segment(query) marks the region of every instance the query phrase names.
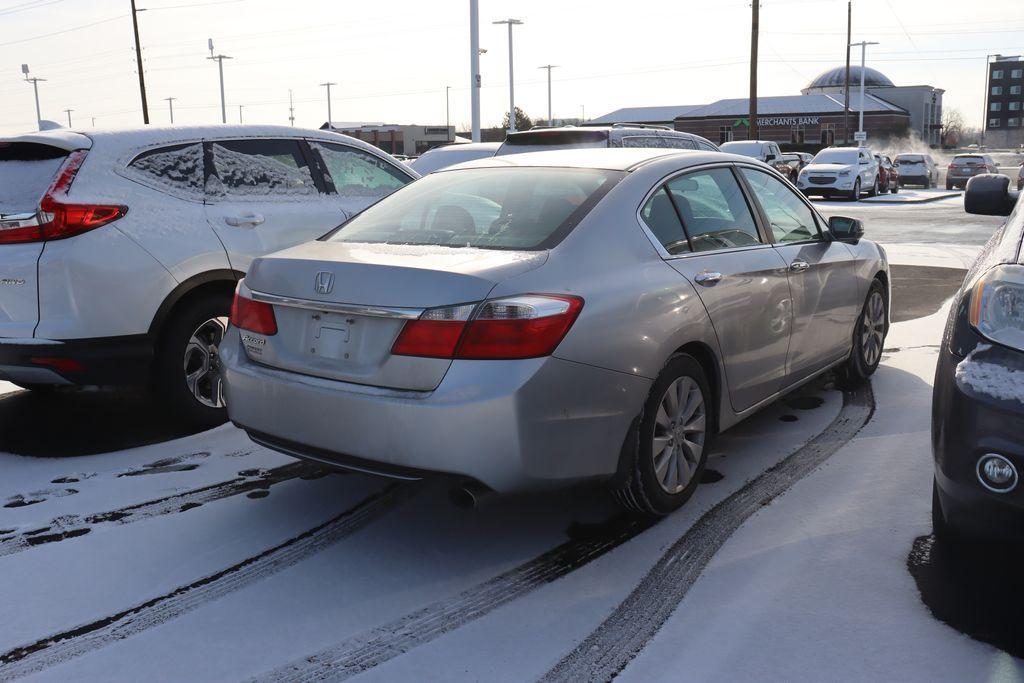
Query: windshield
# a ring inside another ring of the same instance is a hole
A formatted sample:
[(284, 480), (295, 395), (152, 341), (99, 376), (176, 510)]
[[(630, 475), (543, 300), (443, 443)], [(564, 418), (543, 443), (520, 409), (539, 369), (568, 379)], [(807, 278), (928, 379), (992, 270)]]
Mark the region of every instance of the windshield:
[(818, 153), (813, 159), (812, 163), (817, 164), (835, 164), (854, 165), (858, 164), (858, 153), (853, 150), (826, 149)]
[(542, 151), (558, 149), (603, 148), (608, 146), (608, 132), (603, 130), (594, 130), (576, 129), (574, 130), (540, 130), (509, 134), (496, 153), (496, 156), (534, 151)]
[(0, 214), (8, 214), (33, 212), (37, 209), (40, 200), (48, 188), (66, 156), (68, 152), (51, 147), (26, 143), (0, 143)]
[(720, 145), (721, 151), (734, 154), (759, 157), (761, 153), (761, 143), (757, 142), (728, 142)]
[(625, 174), (621, 172), (588, 169), (523, 167), (519, 168), (478, 168), (443, 172), (424, 177), (372, 206), (323, 238), (327, 241), (526, 250), (548, 249), (558, 243)]

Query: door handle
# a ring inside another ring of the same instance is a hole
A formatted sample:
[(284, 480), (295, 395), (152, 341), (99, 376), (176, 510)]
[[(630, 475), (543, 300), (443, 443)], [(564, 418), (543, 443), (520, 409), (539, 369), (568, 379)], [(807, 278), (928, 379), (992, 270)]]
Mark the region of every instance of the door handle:
[(262, 215), (254, 213), (235, 216), (228, 216), (224, 218), (225, 221), (228, 225), (236, 227), (250, 226), (255, 227), (265, 222), (265, 219)]
[(699, 284), (706, 286), (713, 286), (721, 280), (723, 276), (720, 272), (707, 271), (703, 271), (695, 275), (694, 280)]
[(794, 260), (790, 265), (790, 270), (794, 272), (802, 272), (807, 270), (811, 267), (806, 261), (800, 260)]

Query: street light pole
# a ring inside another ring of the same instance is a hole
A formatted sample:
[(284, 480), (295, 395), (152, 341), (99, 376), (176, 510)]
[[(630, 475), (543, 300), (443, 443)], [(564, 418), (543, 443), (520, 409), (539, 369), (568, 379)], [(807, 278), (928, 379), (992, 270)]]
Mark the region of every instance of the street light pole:
[(470, 41), (471, 63), (471, 81), (470, 85), (471, 99), (471, 138), (473, 142), (481, 142), (480, 123), (480, 93), (481, 81), (479, 59), (480, 55), (479, 38), (479, 9), (478, 0), (470, 0)]
[[(851, 47), (860, 46), (862, 51), (862, 58), (860, 80), (860, 94), (859, 123), (858, 132), (863, 134), (864, 130), (865, 85), (866, 51), (867, 45), (878, 45), (878, 42), (864, 41), (855, 44), (851, 44)], [(863, 141), (858, 141), (861, 143), (857, 146), (863, 146)]]
[(752, 0), (751, 44), (750, 59), (749, 111), (748, 140), (759, 140), (757, 96), (758, 89), (757, 84), (759, 31), (759, 0)]
[(844, 144), (849, 145), (849, 111), (850, 75), (850, 43), (852, 39), (852, 0), (848, 0), (848, 22), (845, 71), (844, 104)]
[(511, 18), (504, 20), (494, 21), (493, 24), (508, 24), (509, 69), (509, 114), (510, 118), (509, 127), (509, 132), (516, 132), (514, 93), (514, 75), (513, 52), (513, 26), (524, 24), (521, 20)]
[(552, 90), (551, 71), (553, 68), (557, 68), (558, 65), (547, 64), (538, 68), (547, 70), (547, 85), (548, 107), (548, 125), (553, 127), (552, 110)]
[(169, 107), (170, 123), (172, 124), (174, 123), (173, 108), (173, 101), (177, 98), (173, 97), (164, 98), (168, 103)]
[(210, 52), (208, 59), (218, 62), (220, 83), (221, 106), (222, 114), (222, 123), (226, 123), (226, 107), (224, 83), (223, 64), (223, 60), (232, 58), (222, 54), (218, 55), (214, 55), (214, 47), (212, 37), (208, 41), (208, 45)]
[(450, 128), (450, 92), (451, 86), (445, 86), (446, 98), (446, 128)]
[(40, 105), (38, 87), (38, 82), (47, 80), (42, 78), (29, 76), (29, 68), (27, 64), (22, 64), (22, 72), (26, 81), (32, 84), (34, 89), (36, 113), (37, 113), (37, 125), (39, 130), (42, 130), (42, 122)]
[(293, 94), (292, 90), (289, 88), (289, 117), (290, 125), (294, 127), (295, 123), (294, 111)]
[(239, 111), (239, 123), (242, 124), (243, 122), (243, 105), (239, 104), (241, 105), (238, 105)]
[(138, 12), (145, 11), (137, 9), (135, 0), (130, 0), (133, 27), (137, 61), (137, 65), (144, 123), (146, 125), (150, 124), (147, 98), (145, 85), (143, 65), (141, 54), (141, 49), (137, 16)]
[(327, 91), (327, 100), (328, 122), (328, 129), (333, 129), (332, 107), (331, 100), (331, 86), (338, 84), (332, 82), (326, 82), (319, 84), (323, 87), (326, 87)]
[(72, 128), (72, 122), (71, 113), (75, 110), (71, 109), (62, 110), (67, 114), (68, 126), (69, 129)]

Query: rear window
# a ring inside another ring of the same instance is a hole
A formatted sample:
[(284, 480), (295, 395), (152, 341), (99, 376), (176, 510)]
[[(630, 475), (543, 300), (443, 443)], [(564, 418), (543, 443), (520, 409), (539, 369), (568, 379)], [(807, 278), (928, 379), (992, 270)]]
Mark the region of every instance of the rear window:
[(693, 141), (686, 137), (680, 136), (636, 135), (627, 135), (622, 138), (622, 147), (627, 148), (659, 148), (682, 149), (696, 149)]
[(495, 154), (497, 155), (556, 149), (591, 148), (607, 147), (609, 136), (607, 131), (601, 130), (541, 130), (510, 134)]
[(920, 155), (898, 155), (895, 160), (901, 164), (919, 164), (924, 163), (924, 157)]
[(49, 187), (68, 152), (51, 146), (28, 143), (0, 143), (0, 214), (28, 213), (36, 211), (40, 200)]
[(952, 163), (955, 165), (982, 164), (985, 163), (983, 157), (979, 156), (959, 156), (953, 158)]
[(456, 170), (429, 175), (411, 184), (354, 217), (324, 238), (328, 241), (382, 244), (425, 245), (495, 249), (536, 250), (549, 248), (558, 243), (625, 174), (604, 169), (534, 168), (495, 168)]
[(759, 157), (762, 151), (762, 146), (760, 142), (728, 142), (721, 145), (720, 147), (723, 152), (747, 156)]

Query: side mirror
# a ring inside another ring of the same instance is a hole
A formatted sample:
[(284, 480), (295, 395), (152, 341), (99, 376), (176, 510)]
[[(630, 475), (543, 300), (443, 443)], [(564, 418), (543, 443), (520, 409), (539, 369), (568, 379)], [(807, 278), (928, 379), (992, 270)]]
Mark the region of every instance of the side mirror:
[(863, 223), (860, 219), (850, 217), (836, 216), (831, 216), (828, 221), (829, 232), (838, 240), (857, 240), (864, 236), (865, 233)]
[(1017, 202), (1020, 192), (1009, 190), (1010, 178), (1004, 175), (996, 174), (981, 174), (971, 178), (967, 183), (965, 195), (965, 209), (967, 213), (979, 215), (1010, 216)]

